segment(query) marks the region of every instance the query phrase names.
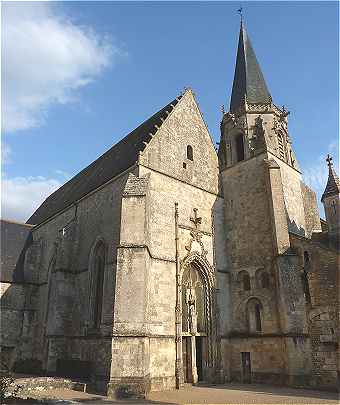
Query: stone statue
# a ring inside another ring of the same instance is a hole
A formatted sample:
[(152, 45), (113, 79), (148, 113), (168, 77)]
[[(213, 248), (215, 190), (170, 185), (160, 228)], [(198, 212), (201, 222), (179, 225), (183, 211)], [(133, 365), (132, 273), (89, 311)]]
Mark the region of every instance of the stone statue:
[(187, 291), (187, 295), (188, 313), (188, 330), (189, 330), (191, 334), (195, 335), (197, 332), (197, 319), (196, 304), (196, 300), (195, 293), (191, 286), (190, 287)]

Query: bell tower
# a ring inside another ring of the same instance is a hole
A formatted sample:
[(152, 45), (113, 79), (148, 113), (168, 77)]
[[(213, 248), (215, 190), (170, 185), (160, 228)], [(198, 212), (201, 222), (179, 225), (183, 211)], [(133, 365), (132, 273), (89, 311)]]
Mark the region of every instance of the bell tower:
[[(248, 374), (266, 375), (287, 373), (289, 380), (308, 373), (303, 364), (304, 358), (299, 355), (301, 349), (294, 342), (305, 332), (307, 325), (304, 295), (299, 273), (300, 259), (298, 252), (291, 247), (291, 234), (301, 238), (309, 238), (314, 230), (321, 227), (314, 193), (303, 184), (288, 129), (288, 110), (284, 107), (279, 108), (274, 103), (243, 22), (241, 20), (234, 78), (229, 111), (223, 111), (219, 152), (219, 166), (225, 205), (225, 231), (230, 277), (231, 317), (226, 335), (230, 338), (230, 343), (224, 342), (231, 354), (230, 367), (231, 378), (244, 378)], [(308, 215), (308, 199), (315, 202), (312, 221)], [(261, 355), (267, 359), (266, 366), (258, 360)], [(283, 371), (283, 363), (289, 364), (290, 370)], [(275, 361), (279, 358), (283, 359), (281, 365)], [(259, 354), (260, 346), (266, 353)], [(287, 360), (299, 358), (295, 363)]]
[(229, 112), (223, 112), (221, 127), (221, 138), (219, 156), (222, 170), (232, 166), (241, 161), (249, 159), (268, 150), (279, 159), (297, 170), (298, 164), (291, 146), (291, 140), (288, 133), (288, 117), (289, 113), (284, 106), (280, 108), (273, 104), (272, 99), (243, 22), (241, 21), (235, 71)]

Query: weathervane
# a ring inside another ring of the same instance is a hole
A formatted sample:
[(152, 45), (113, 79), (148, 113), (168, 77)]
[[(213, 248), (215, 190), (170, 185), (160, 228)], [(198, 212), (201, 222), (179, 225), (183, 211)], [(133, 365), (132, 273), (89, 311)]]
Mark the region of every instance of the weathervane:
[(241, 19), (241, 23), (243, 19), (243, 13), (242, 15), (243, 7), (239, 6), (241, 7), (236, 11), (239, 13)]
[(332, 159), (333, 160), (331, 156), (328, 154), (326, 160), (329, 167), (333, 165)]

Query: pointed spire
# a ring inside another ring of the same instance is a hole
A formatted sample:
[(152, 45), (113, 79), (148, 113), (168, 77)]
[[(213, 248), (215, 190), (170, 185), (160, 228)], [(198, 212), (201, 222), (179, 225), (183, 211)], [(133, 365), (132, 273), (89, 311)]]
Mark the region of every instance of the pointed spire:
[(322, 196), (321, 201), (323, 201), (325, 197), (336, 195), (340, 194), (340, 183), (339, 178), (336, 173), (333, 167), (332, 157), (328, 154), (326, 160), (328, 165), (329, 171), (327, 184), (324, 192)]
[(230, 106), (230, 112), (236, 111), (240, 107), (244, 105), (245, 97), (248, 103), (253, 104), (264, 104), (271, 103), (272, 99), (269, 92), (252, 46), (250, 40), (244, 27), (243, 19), (241, 18), (240, 30), (238, 48), (233, 85)]

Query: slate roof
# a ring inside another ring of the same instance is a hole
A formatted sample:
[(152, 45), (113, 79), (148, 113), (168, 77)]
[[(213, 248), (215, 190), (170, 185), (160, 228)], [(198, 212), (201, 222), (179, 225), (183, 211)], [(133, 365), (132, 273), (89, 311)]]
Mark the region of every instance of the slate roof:
[(1, 281), (23, 281), (23, 266), (25, 248), (30, 244), (32, 226), (26, 224), (14, 222), (6, 220), (0, 220), (1, 236)]
[(336, 195), (340, 195), (340, 183), (339, 178), (333, 168), (333, 164), (331, 162), (329, 165), (329, 172), (327, 184), (323, 194), (321, 198), (321, 201), (323, 201), (325, 197)]
[(271, 103), (272, 99), (266, 84), (261, 70), (249, 38), (242, 22), (241, 23), (237, 55), (234, 77), (230, 106), (230, 111), (234, 112), (240, 107), (244, 105), (245, 95), (247, 98), (247, 102), (253, 104), (264, 104)]
[(167, 111), (170, 113), (182, 96), (177, 97), (160, 110), (144, 122), (92, 163), (48, 197), (27, 221), (28, 224), (40, 224), (52, 216), (66, 208), (89, 193), (134, 165), (138, 158), (139, 152), (144, 150), (146, 143), (150, 141), (151, 137), (150, 133), (155, 134), (157, 131), (156, 124), (159, 128), (168, 115)]

